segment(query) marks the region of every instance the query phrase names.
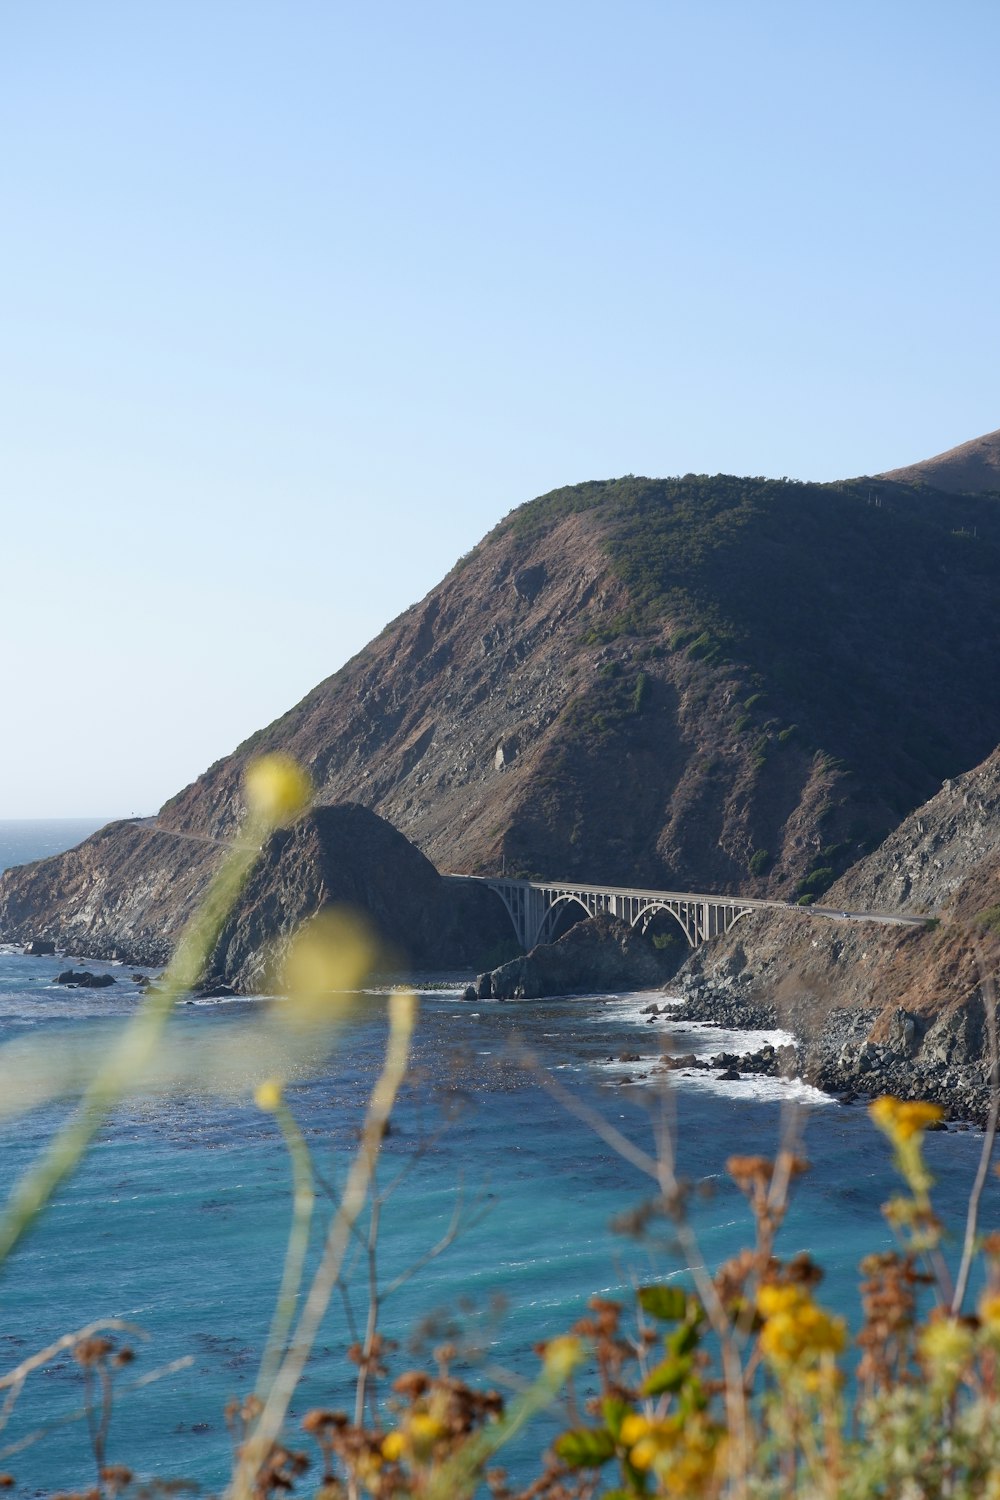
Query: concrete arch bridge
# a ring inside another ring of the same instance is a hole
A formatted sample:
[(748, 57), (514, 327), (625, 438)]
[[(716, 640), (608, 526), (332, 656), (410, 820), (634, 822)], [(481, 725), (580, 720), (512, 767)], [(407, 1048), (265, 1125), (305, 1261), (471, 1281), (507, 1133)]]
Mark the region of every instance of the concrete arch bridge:
[(627, 888), (554, 881), (537, 881), (489, 877), (453, 876), (449, 879), (475, 880), (495, 891), (503, 901), (524, 951), (552, 939), (558, 922), (567, 905), (577, 905), (589, 917), (605, 912), (643, 930), (658, 911), (666, 911), (676, 920), (692, 949), (729, 931), (741, 918), (760, 908), (788, 909), (784, 901)]

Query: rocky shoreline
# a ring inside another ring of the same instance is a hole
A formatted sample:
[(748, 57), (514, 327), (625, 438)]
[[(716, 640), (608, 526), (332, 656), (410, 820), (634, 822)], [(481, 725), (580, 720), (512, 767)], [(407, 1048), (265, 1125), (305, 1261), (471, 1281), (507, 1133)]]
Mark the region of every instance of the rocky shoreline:
[[(703, 965), (693, 961), (675, 986), (683, 1001), (669, 1010), (671, 1019), (715, 1024), (734, 1029), (783, 1029), (795, 1037), (794, 1045), (745, 1055), (731, 1064), (740, 1071), (798, 1078), (845, 1103), (863, 1102), (883, 1094), (940, 1104), (948, 1121), (986, 1125), (992, 1093), (984, 1023), (972, 1006), (950, 1018), (948, 1025), (926, 1025), (926, 1019), (899, 1009), (887, 1034), (881, 1042), (871, 1036), (882, 1014), (877, 1007), (834, 1006), (818, 1021), (809, 997), (783, 996), (774, 1002), (762, 1001), (754, 995), (752, 985), (737, 956), (707, 974)], [(669, 1065), (676, 1067), (688, 1062), (680, 1058)]]

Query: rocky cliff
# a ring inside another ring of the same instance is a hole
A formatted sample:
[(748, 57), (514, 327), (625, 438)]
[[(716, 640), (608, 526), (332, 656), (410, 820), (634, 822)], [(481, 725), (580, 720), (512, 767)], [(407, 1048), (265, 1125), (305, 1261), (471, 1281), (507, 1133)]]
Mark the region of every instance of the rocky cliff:
[[(342, 805), (317, 808), (289, 829), (278, 830), (269, 839), (218, 942), (206, 983), (224, 983), (245, 994), (266, 986), (273, 958), (298, 925), (327, 905), (345, 905), (364, 913), (381, 941), (385, 964), (401, 967), (474, 967), (485, 954), (511, 950), (511, 925), (500, 903), (486, 888), (443, 880), (428, 859), (387, 823), (365, 807)], [(67, 854), (27, 867), (16, 883), (17, 899), (8, 899), (4, 932), (11, 940), (27, 942), (40, 933), (66, 951), (147, 964), (165, 963), (184, 920), (195, 907), (205, 881), (225, 852), (222, 846), (193, 839), (183, 840), (189, 867), (172, 903), (151, 903), (145, 878), (151, 843), (164, 836), (143, 823), (112, 825)], [(104, 851), (108, 841), (127, 852), (127, 866), (112, 867)], [(151, 906), (160, 916), (158, 926), (147, 922)]]
[(902, 911), (932, 918), (924, 928), (898, 928), (864, 921), (823, 918), (800, 911), (756, 914), (741, 921), (728, 937), (699, 951), (687, 963), (683, 984), (694, 1013), (721, 1018), (762, 1005), (801, 1039), (805, 1073), (827, 1088), (925, 1096), (945, 1103), (951, 1112), (981, 1117), (985, 1113), (989, 1061), (984, 1006), (983, 978), (996, 977), (1000, 939), (1000, 749), (966, 775), (946, 781), (939, 793), (902, 823), (877, 851), (857, 864), (824, 896), (824, 905), (849, 911)]
[(0, 936), (22, 932), (34, 913), (58, 911), (60, 927), (88, 950), (140, 943), (163, 953), (242, 816), (240, 781), (248, 759), (266, 749), (285, 748), (311, 767), (322, 805), (358, 802), (392, 823), (443, 871), (526, 873), (651, 886), (785, 895), (821, 891), (948, 778), (982, 758), (1000, 739), (1000, 699), (991, 691), (1000, 629), (1000, 506), (991, 497), (949, 495), (892, 483), (855, 482), (820, 486), (722, 476), (653, 481), (631, 477), (558, 490), (514, 511), (425, 598), (395, 621), (355, 659), (165, 805), (153, 824), (114, 824), (76, 853), (0, 877)]
[(531, 951), (479, 976), (478, 992), (481, 998), (515, 999), (606, 990), (649, 989), (660, 986), (676, 973), (685, 950), (683, 941), (660, 950), (644, 933), (604, 913), (577, 923), (556, 942), (538, 945)]

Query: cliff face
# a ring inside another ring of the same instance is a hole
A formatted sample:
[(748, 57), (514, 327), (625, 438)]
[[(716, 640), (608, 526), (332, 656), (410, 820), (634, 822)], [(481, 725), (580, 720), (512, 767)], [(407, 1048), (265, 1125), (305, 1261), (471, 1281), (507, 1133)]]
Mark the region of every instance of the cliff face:
[(292, 827), (272, 835), (219, 941), (213, 961), (213, 975), (243, 993), (255, 993), (268, 986), (275, 960), (299, 925), (327, 905), (346, 906), (364, 913), (381, 941), (384, 968), (473, 967), (480, 953), (511, 946), (511, 927), (499, 900), (485, 888), (445, 881), (426, 858), (395, 829), (364, 807), (344, 805), (319, 808)]
[[(268, 841), (219, 940), (207, 978), (249, 994), (266, 985), (274, 957), (299, 925), (327, 905), (345, 905), (364, 913), (380, 940), (386, 965), (472, 968), (484, 953), (501, 953), (512, 946), (512, 928), (499, 900), (485, 888), (445, 881), (423, 854), (371, 810), (353, 805), (317, 808), (290, 829), (276, 831)], [(7, 899), (4, 931), (9, 940), (26, 942), (40, 933), (65, 951), (152, 965), (165, 963), (185, 918), (193, 909), (225, 849), (193, 837), (182, 840), (186, 868), (177, 870), (178, 884), (158, 890), (147, 878), (162, 836), (146, 824), (114, 824), (68, 853), (23, 869)]]
[(558, 490), (512, 513), (422, 601), (394, 622), (353, 661), (164, 806), (155, 822), (115, 824), (67, 855), (0, 877), (0, 937), (37, 930), (48, 912), (74, 945), (86, 951), (165, 952), (241, 818), (240, 780), (251, 756), (280, 746), (310, 766), (322, 805), (357, 802), (391, 822), (443, 871), (525, 873), (650, 886), (785, 895), (821, 890), (935, 789), (1000, 742), (1000, 699), (990, 690), (1000, 629), (1000, 509), (995, 501), (881, 485), (882, 506), (869, 505), (867, 483), (816, 486), (689, 475), (681, 481), (622, 480)]
[(703, 949), (688, 962), (686, 985), (708, 1003), (775, 1002), (779, 1019), (802, 1038), (814, 1075), (828, 1086), (916, 1094), (951, 1103), (964, 1098), (972, 1114), (984, 1113), (987, 1057), (982, 981), (996, 974), (1000, 943), (1000, 758), (999, 749), (969, 774), (947, 781), (938, 794), (902, 823), (881, 847), (846, 874), (824, 897), (824, 905), (845, 910), (899, 910), (937, 919), (925, 928), (902, 928), (809, 916), (797, 911), (758, 914), (743, 920), (726, 939)]

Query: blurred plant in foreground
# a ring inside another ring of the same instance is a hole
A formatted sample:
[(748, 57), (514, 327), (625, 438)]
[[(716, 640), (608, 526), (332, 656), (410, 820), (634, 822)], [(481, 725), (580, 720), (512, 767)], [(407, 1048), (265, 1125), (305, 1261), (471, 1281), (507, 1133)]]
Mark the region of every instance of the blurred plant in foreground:
[[(941, 1117), (937, 1106), (885, 1097), (872, 1103), (870, 1116), (892, 1145), (904, 1190), (884, 1206), (898, 1245), (862, 1262), (862, 1316), (852, 1390), (847, 1324), (817, 1298), (823, 1272), (808, 1254), (781, 1259), (775, 1251), (794, 1180), (806, 1170), (792, 1110), (775, 1157), (732, 1156), (726, 1170), (747, 1201), (753, 1229), (746, 1248), (714, 1270), (706, 1264), (687, 1213), (690, 1188), (677, 1174), (672, 1095), (660, 1095), (650, 1152), (549, 1078), (545, 1086), (654, 1183), (654, 1197), (630, 1218), (637, 1235), (665, 1219), (682, 1260), (683, 1280), (639, 1286), (631, 1302), (596, 1297), (572, 1329), (537, 1346), (539, 1374), (506, 1397), (494, 1382), (481, 1389), (453, 1374), (458, 1352), (446, 1343), (435, 1349), (435, 1370), (404, 1370), (381, 1400), (393, 1349), (378, 1323), (384, 1301), (451, 1241), (460, 1223), (388, 1287), (378, 1277), (380, 1210), (391, 1190), (377, 1184), (378, 1159), (409, 1063), (418, 1005), (409, 991), (388, 996), (386, 1046), (355, 1151), (338, 1188), (321, 1178), (289, 1103), (288, 1083), (328, 1054), (378, 953), (372, 935), (357, 918), (336, 911), (321, 912), (296, 933), (280, 964), (280, 997), (253, 1021), (227, 1029), (222, 1047), (174, 1045), (165, 1030), (174, 1005), (199, 979), (264, 839), (308, 806), (309, 781), (293, 761), (273, 755), (249, 767), (246, 821), (156, 991), (103, 1052), (9, 1044), (0, 1054), (10, 1085), (0, 1108), (8, 1115), (75, 1092), (81, 1101), (39, 1162), (16, 1187), (0, 1223), (0, 1257), (11, 1253), (119, 1100), (151, 1089), (201, 1087), (248, 1093), (281, 1133), (293, 1173), (291, 1220), (277, 1299), (253, 1395), (226, 1408), (234, 1456), (226, 1500), (264, 1500), (300, 1491), (324, 1500), (464, 1500), (487, 1489), (495, 1500), (625, 1500), (687, 1496), (696, 1500), (1000, 1500), (1000, 1233), (980, 1235), (978, 1219), (1000, 1111), (995, 985), (979, 955), (993, 1075), (992, 1106), (955, 1275), (948, 1264), (923, 1149), (924, 1135)], [(142, 1334), (110, 1319), (65, 1336), (0, 1378), (2, 1428), (30, 1376), (68, 1348), (80, 1365), (96, 1482), (85, 1500), (171, 1493), (176, 1481), (135, 1477), (131, 1468), (107, 1462), (115, 1383), (131, 1362), (133, 1345), (112, 1342), (111, 1333)], [(289, 1433), (289, 1412), (335, 1291), (353, 1331), (346, 1262), (353, 1246), (367, 1269), (368, 1315), (347, 1353), (357, 1369), (353, 1412), (317, 1406), (299, 1424), (320, 1462)], [(503, 1449), (542, 1410), (561, 1413), (564, 1427), (527, 1480), (513, 1485), (495, 1463)], [(320, 1191), (331, 1200), (311, 1279), (304, 1275)], [(973, 1312), (964, 1305), (976, 1265), (983, 1283)]]

